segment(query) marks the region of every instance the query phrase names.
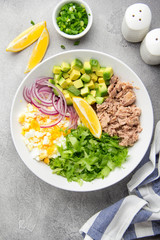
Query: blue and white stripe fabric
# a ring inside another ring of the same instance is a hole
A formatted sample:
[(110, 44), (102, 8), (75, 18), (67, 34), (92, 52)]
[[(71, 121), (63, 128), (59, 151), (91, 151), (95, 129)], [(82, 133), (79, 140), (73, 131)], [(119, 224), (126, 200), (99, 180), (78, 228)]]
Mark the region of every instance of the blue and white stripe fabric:
[(156, 125), (154, 137), (150, 150), (146, 154), (139, 167), (128, 184), (127, 184), (129, 195), (116, 203), (105, 209), (97, 213), (92, 217), (84, 224), (80, 230), (80, 232), (85, 240), (128, 240), (157, 235), (160, 234), (160, 120)]

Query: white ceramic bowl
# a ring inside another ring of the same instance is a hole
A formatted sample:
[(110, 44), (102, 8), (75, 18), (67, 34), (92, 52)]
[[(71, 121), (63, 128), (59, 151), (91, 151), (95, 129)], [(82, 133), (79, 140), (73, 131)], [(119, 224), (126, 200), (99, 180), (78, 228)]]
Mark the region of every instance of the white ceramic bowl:
[[(63, 53), (58, 54), (47, 59), (34, 68), (24, 79), (20, 85), (16, 93), (14, 98), (13, 103), (11, 110), (10, 122), (11, 126), (11, 132), (14, 144), (19, 155), (23, 161), (31, 171), (41, 179), (46, 182), (56, 187), (67, 190), (74, 191), (89, 191), (98, 190), (112, 185), (113, 184), (117, 183), (133, 171), (138, 164), (139, 164), (147, 150), (151, 139), (153, 128), (153, 111), (151, 101), (146, 89), (140, 79), (128, 66), (118, 59), (107, 54), (91, 50), (76, 50), (74, 51), (70, 51)], [(70, 62), (76, 58), (78, 58), (84, 61), (93, 58), (98, 60), (103, 67), (109, 65), (113, 67), (114, 72), (119, 78), (122, 81), (130, 82), (139, 89), (135, 90), (137, 98), (137, 106), (141, 108), (142, 112), (141, 119), (141, 125), (143, 129), (139, 136), (139, 140), (133, 147), (129, 148), (129, 156), (128, 161), (125, 162), (121, 168), (117, 168), (113, 171), (104, 179), (97, 179), (91, 182), (86, 182), (81, 186), (75, 182), (69, 182), (64, 178), (60, 176), (53, 174), (49, 166), (48, 166), (42, 162), (38, 162), (32, 158), (22, 139), (21, 131), (21, 127), (18, 122), (18, 118), (19, 114), (23, 112), (26, 105), (22, 92), (25, 85), (30, 86), (34, 81), (37, 77), (46, 76), (52, 77), (52, 69), (54, 65), (60, 65), (64, 61)]]
[[(92, 25), (93, 20), (93, 16), (92, 12), (90, 8), (86, 2), (82, 0), (63, 0), (59, 2), (55, 7), (52, 14), (52, 18), (53, 24), (57, 32), (62, 36), (66, 38), (71, 39), (73, 40), (78, 39), (84, 36), (90, 29)], [(82, 32), (78, 34), (74, 35), (70, 35), (65, 33), (61, 31), (57, 23), (57, 20), (56, 19), (59, 13), (62, 6), (68, 3), (70, 3), (71, 2), (81, 4), (82, 4), (86, 7), (85, 8), (88, 15), (88, 24), (85, 30)]]

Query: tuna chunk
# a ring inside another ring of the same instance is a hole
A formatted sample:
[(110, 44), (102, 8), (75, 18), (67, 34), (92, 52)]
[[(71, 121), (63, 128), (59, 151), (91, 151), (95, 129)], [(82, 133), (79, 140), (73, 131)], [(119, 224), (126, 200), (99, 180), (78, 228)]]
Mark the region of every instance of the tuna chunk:
[(116, 136), (120, 137), (120, 145), (125, 146), (133, 146), (136, 141), (137, 141), (139, 137), (139, 133), (143, 130), (142, 129), (140, 125), (140, 120), (141, 110), (135, 105), (136, 97), (136, 96), (133, 90), (133, 86), (129, 83), (126, 83), (119, 81), (118, 77), (114, 76), (113, 76), (110, 81), (110, 85), (108, 88), (109, 97), (104, 101), (101, 105), (97, 104), (96, 109), (97, 115), (100, 121), (103, 131), (107, 132), (110, 136)]

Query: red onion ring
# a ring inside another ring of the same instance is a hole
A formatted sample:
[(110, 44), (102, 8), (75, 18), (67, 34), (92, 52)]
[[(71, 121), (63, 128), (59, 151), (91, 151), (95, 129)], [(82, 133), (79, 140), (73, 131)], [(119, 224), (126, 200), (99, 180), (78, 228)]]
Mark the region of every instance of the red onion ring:
[[(56, 125), (64, 119), (64, 117), (69, 117), (70, 119), (70, 123), (68, 128), (76, 128), (77, 126), (78, 115), (77, 114), (73, 107), (74, 106), (67, 106), (66, 100), (62, 92), (54, 85), (47, 80), (52, 79), (48, 77), (37, 78), (36, 81), (32, 85), (30, 88), (24, 87), (23, 92), (23, 96), (26, 101), (27, 102), (32, 104), (43, 114), (49, 115), (52, 116), (52, 120), (57, 120), (52, 123), (48, 125), (42, 125), (39, 127), (43, 128), (47, 128), (52, 127)], [(59, 95), (57, 97), (55, 94), (53, 90), (54, 88)], [(47, 108), (49, 107), (53, 107), (51, 109)]]

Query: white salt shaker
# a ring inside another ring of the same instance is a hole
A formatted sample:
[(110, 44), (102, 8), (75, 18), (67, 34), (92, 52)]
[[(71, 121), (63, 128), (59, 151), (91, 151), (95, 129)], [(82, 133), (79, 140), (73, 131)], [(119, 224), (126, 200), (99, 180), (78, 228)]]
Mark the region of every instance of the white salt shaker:
[(144, 62), (150, 65), (156, 65), (160, 64), (160, 27), (149, 32), (146, 36), (141, 44), (140, 49), (140, 54)]
[(151, 22), (152, 16), (150, 9), (146, 4), (138, 3), (137, 3), (128, 7), (125, 13), (122, 24), (122, 33), (125, 39), (130, 42), (141, 42), (149, 30)]

